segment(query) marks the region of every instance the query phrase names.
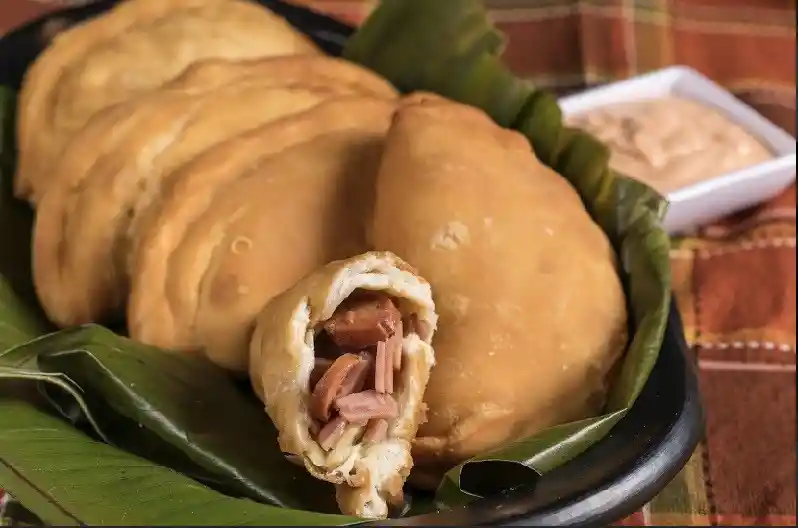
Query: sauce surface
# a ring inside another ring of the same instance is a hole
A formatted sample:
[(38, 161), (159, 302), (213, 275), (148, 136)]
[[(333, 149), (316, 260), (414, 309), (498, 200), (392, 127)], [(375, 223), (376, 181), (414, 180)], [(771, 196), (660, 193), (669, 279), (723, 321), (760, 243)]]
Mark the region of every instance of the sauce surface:
[(773, 158), (773, 153), (742, 127), (712, 108), (684, 98), (666, 97), (605, 106), (567, 118), (567, 124), (588, 131), (604, 142), (611, 150), (610, 167), (623, 174), (645, 182), (663, 194), (674, 191), (692, 184), (753, 165)]

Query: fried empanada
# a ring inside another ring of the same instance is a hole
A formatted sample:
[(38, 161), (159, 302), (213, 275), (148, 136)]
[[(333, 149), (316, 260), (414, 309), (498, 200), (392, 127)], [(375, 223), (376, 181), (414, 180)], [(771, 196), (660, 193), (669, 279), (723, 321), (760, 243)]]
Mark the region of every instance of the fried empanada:
[[(149, 274), (139, 265), (134, 271), (132, 296), (146, 308), (130, 318), (131, 337), (150, 343), (156, 335), (159, 347), (203, 350), (213, 362), (235, 371), (245, 372), (247, 363), (247, 344), (255, 316), (266, 302), (324, 263), (366, 251), (364, 222), (371, 217), (376, 172), (395, 103), (366, 98), (337, 109), (351, 111), (349, 126), (334, 125), (320, 134), (311, 126), (302, 126), (302, 120), (287, 120), (269, 131), (275, 138), (285, 134), (307, 134), (305, 141), (296, 136), (296, 144), (266, 158), (255, 167), (222, 186), (217, 186), (213, 196), (200, 199), (201, 207), (191, 206), (193, 213), (181, 216), (183, 225), (170, 221), (172, 233), (165, 235), (168, 244), (149, 257), (163, 261), (163, 273)], [(307, 120), (330, 121), (330, 110), (319, 106), (307, 111)]]
[(612, 368), (623, 354), (627, 340), (626, 303), (613, 248), (568, 181), (538, 161), (523, 135), (499, 127), (479, 110), (431, 96), (417, 95), (407, 98), (399, 108), (389, 132), (378, 180), (372, 241), (373, 247), (396, 253), (416, 267), (432, 286), (441, 323), (435, 339), (437, 362), (425, 394), (429, 420), (421, 426), (412, 451), (416, 465), (443, 470), (470, 457), (533, 434), (548, 427), (597, 415), (604, 405)]
[(250, 378), (278, 432), (281, 450), (301, 464), (315, 477), (334, 483), (339, 506), (343, 513), (371, 518), (385, 518), (390, 506), (403, 502), (402, 488), (413, 464), (410, 454), (411, 442), (424, 415), (422, 399), (435, 356), (430, 343), (438, 321), (429, 285), (409, 266), (391, 253), (373, 252), (329, 264), (306, 277), (267, 304), (258, 317), (250, 345)]
[(317, 137), (360, 128), (363, 114), (377, 113), (382, 119), (391, 108), (380, 102), (368, 102), (358, 95), (327, 100), (309, 110), (268, 124), (236, 137), (208, 150), (169, 175), (163, 185), (158, 206), (149, 208), (149, 214), (143, 216), (133, 237), (134, 248), (129, 253), (132, 285), (127, 314), (127, 322), (131, 335), (140, 341), (167, 348), (190, 348), (198, 346), (196, 340), (188, 335), (190, 326), (175, 323), (170, 304), (165, 304), (161, 295), (151, 293), (164, 291), (170, 274), (169, 257), (184, 237), (188, 228), (208, 209), (217, 192), (272, 156)]
[(291, 27), (285, 20), (257, 4), (241, 0), (126, 0), (105, 14), (60, 32), (26, 73), (20, 96), (17, 131), (19, 155), (15, 186), (16, 196), (37, 202), (49, 185), (52, 166), (61, 155), (69, 139), (97, 112), (149, 89), (157, 87), (174, 78), (195, 61), (209, 57), (236, 59), (302, 54), (317, 54), (321, 51), (306, 37)]

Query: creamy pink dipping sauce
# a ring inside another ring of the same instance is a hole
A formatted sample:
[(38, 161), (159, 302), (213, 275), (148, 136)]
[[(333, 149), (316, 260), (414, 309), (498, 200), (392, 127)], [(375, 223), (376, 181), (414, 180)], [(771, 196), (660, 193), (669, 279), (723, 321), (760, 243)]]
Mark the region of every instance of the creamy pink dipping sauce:
[(684, 98), (667, 97), (606, 106), (567, 118), (567, 124), (588, 131), (604, 142), (611, 150), (610, 166), (620, 173), (647, 183), (663, 194), (733, 171), (745, 168), (773, 158), (773, 153), (742, 127), (712, 108)]

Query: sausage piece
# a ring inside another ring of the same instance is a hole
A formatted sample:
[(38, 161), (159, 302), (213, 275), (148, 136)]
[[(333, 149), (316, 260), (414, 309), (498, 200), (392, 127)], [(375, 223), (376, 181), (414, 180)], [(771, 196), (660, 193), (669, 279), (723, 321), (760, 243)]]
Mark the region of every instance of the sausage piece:
[(369, 354), (361, 353), (359, 362), (352, 367), (338, 391), (335, 397), (340, 397), (348, 395), (352, 393), (362, 391), (369, 375), (375, 364), (373, 356)]
[(387, 366), (389, 361), (387, 349), (387, 345), (385, 341), (380, 341), (377, 345), (376, 357), (375, 364), (374, 385), (375, 390), (379, 393), (386, 393), (388, 386), (387, 374), (388, 370)]
[(401, 323), (401, 314), (389, 297), (382, 294), (365, 294), (351, 297), (342, 303), (330, 319), (325, 323), (324, 328), (338, 346), (345, 348), (352, 348), (361, 349), (387, 339), (396, 333), (397, 324)]
[(403, 329), (403, 322), (400, 320), (396, 327), (396, 330), (393, 336), (387, 341), (388, 355), (392, 360), (392, 365), (394, 371), (401, 371), (402, 358), (403, 336), (404, 336)]
[(328, 451), (332, 449), (342, 437), (346, 429), (348, 422), (343, 418), (339, 416), (328, 423), (319, 431), (317, 440), (319, 444), (324, 450)]
[(336, 399), (335, 404), (339, 412), (340, 417), (344, 418), (349, 422), (366, 422), (372, 419), (390, 419), (395, 418), (398, 414), (398, 405), (392, 396), (387, 394), (382, 394), (375, 391), (362, 391), (364, 392), (355, 393)]
[(335, 360), (323, 375), (314, 388), (311, 397), (309, 407), (309, 411), (312, 417), (322, 422), (327, 422), (330, 418), (330, 409), (334, 400), (337, 395), (347, 376), (354, 366), (361, 361), (359, 356), (352, 354), (344, 354)]
[(311, 373), (309, 380), (309, 389), (312, 391), (321, 379), (326, 371), (329, 369), (333, 362), (333, 360), (329, 359), (316, 357), (314, 367)]
[(394, 390), (394, 360), (389, 342), (388, 340), (385, 344), (385, 355), (383, 367), (385, 372), (384, 374), (385, 378), (385, 392), (388, 394), (392, 394)]

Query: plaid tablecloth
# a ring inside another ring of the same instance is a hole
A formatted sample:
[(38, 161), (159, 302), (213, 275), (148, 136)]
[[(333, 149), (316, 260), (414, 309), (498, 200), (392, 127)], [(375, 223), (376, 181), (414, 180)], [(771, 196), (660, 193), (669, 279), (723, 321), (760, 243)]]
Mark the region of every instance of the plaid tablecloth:
[[(775, 200), (675, 241), (672, 256), (678, 304), (684, 318), (687, 340), (696, 350), (708, 419), (707, 436), (678, 478), (640, 512), (623, 521), (622, 525), (796, 525), (796, 192), (794, 186)], [(688, 64), (717, 81), (795, 136), (796, 124), (796, 0), (487, 0), (496, 23), (510, 36), (505, 58), (517, 73), (564, 93), (673, 64)], [(86, 1), (72, 0), (0, 0), (0, 33), (52, 8)], [(298, 0), (354, 23), (362, 20), (377, 1)]]

